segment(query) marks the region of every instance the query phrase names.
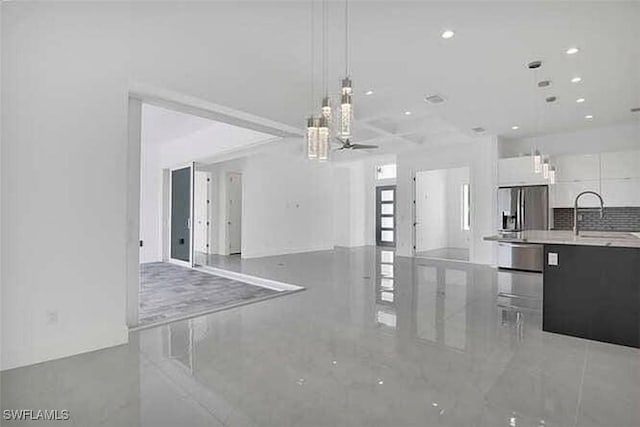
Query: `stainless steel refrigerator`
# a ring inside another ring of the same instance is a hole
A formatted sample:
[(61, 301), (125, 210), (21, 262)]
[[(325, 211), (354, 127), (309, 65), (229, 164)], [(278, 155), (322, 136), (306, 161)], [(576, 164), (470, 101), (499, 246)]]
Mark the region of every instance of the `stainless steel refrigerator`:
[[(538, 186), (500, 187), (498, 191), (498, 210), (500, 229), (500, 233), (506, 233), (530, 230), (547, 230), (549, 225), (549, 212), (548, 187), (543, 184)], [(542, 245), (530, 244), (498, 243), (498, 267), (503, 268), (541, 272), (543, 267), (543, 250)]]

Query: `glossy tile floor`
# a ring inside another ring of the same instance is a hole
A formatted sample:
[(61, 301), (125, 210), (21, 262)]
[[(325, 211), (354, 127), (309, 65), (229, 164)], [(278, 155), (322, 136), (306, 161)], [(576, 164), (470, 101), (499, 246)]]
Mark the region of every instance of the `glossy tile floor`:
[(140, 264), (139, 321), (139, 325), (152, 324), (178, 318), (183, 318), (188, 315), (260, 300), (266, 297), (278, 295), (278, 291), (257, 286), (185, 267), (162, 262)]
[(469, 249), (463, 248), (440, 248), (426, 251), (420, 251), (416, 253), (416, 257), (427, 258), (435, 258), (451, 260), (462, 261), (469, 261)]
[(1, 373), (2, 408), (63, 408), (71, 410), (74, 425), (145, 426), (580, 426), (632, 427), (640, 425), (640, 358), (638, 350), (542, 332), (539, 306), (541, 285), (540, 275), (511, 273), (471, 264), (394, 257), (393, 252), (364, 248), (228, 262), (226, 267), (251, 274), (306, 286), (306, 291), (132, 334), (128, 345)]

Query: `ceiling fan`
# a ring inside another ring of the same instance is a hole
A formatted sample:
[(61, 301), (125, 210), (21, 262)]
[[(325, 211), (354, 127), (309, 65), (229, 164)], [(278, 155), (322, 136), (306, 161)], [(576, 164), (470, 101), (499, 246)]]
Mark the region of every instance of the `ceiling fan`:
[(365, 144), (351, 143), (350, 139), (348, 138), (343, 140), (337, 137), (334, 139), (339, 142), (342, 146), (339, 148), (335, 149), (335, 151), (347, 150), (368, 149), (376, 149), (380, 147), (377, 145), (369, 145)]

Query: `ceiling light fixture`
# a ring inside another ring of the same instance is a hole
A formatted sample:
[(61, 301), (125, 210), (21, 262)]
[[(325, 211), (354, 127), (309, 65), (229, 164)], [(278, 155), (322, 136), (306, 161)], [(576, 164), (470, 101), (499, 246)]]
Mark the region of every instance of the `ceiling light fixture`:
[(455, 32), (451, 30), (446, 30), (441, 33), (441, 37), (444, 39), (450, 39), (455, 36)]
[(404, 114), (408, 116), (412, 114), (412, 112), (410, 111), (405, 111)]
[(537, 150), (535, 150), (532, 157), (533, 157), (534, 173), (538, 174), (542, 172), (542, 157), (541, 153)]
[(550, 167), (549, 160), (546, 158), (545, 158), (542, 163), (542, 170), (543, 178), (545, 179), (549, 179), (549, 175)]
[(578, 98), (577, 100), (576, 98), (576, 103), (581, 103), (585, 102), (585, 98)]
[(519, 128), (519, 126), (515, 125), (510, 128), (513, 130), (518, 130)]
[(573, 55), (578, 53), (579, 51), (580, 50), (576, 47), (571, 47), (567, 49), (566, 52), (567, 55)]
[(353, 117), (352, 92), (352, 82), (350, 78), (349, 59), (349, 7), (348, 0), (345, 0), (345, 51), (345, 77), (342, 81), (341, 94), (340, 117), (341, 118), (340, 129), (340, 136), (342, 140), (347, 141), (351, 138), (351, 134)]
[(373, 90), (369, 90), (365, 92), (365, 96), (366, 95), (368, 96), (373, 94), (374, 92)]
[(589, 114), (590, 115), (585, 115), (585, 119), (590, 120), (591, 120), (595, 117), (594, 116)]
[(578, 76), (574, 77), (571, 80), (572, 83), (578, 83), (582, 81), (582, 78)]

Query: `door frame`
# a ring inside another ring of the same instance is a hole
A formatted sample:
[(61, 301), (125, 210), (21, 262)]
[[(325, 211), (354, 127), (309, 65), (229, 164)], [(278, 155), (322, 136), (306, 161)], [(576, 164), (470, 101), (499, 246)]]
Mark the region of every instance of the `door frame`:
[[(385, 247), (391, 247), (395, 248), (397, 243), (397, 222), (396, 218), (397, 214), (397, 185), (385, 185), (381, 186), (376, 186), (376, 195), (375, 199), (376, 209), (376, 246)], [(393, 215), (383, 214), (381, 212), (381, 192), (387, 190), (393, 190), (394, 194), (393, 202)], [(381, 218), (384, 216), (393, 218), (393, 242), (383, 242), (381, 239), (382, 230), (389, 230), (391, 229), (381, 227)]]
[[(168, 169), (169, 173), (168, 194), (168, 211), (167, 232), (165, 237), (169, 243), (168, 248), (167, 261), (177, 265), (189, 267), (194, 267), (193, 225), (194, 205), (194, 173), (195, 161), (182, 164), (176, 165)], [(173, 186), (172, 173), (177, 170), (185, 169), (186, 168), (190, 168), (190, 180), (189, 203), (189, 217), (188, 221), (189, 233), (189, 259), (188, 261), (172, 258), (171, 254), (172, 252), (171, 247), (172, 243), (171, 239), (172, 233), (172, 199)]]
[[(225, 246), (225, 255), (242, 254), (242, 243), (243, 239), (242, 226), (244, 214), (244, 187), (243, 172), (229, 171), (225, 173), (225, 235), (226, 239)], [(240, 218), (240, 248), (239, 252), (231, 252), (231, 236), (229, 224), (230, 216), (230, 206), (228, 202), (229, 198), (229, 177), (232, 175), (236, 175), (240, 176), (240, 194), (241, 203)]]

